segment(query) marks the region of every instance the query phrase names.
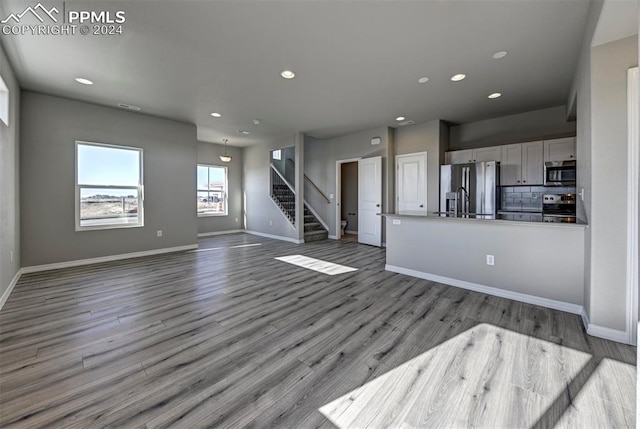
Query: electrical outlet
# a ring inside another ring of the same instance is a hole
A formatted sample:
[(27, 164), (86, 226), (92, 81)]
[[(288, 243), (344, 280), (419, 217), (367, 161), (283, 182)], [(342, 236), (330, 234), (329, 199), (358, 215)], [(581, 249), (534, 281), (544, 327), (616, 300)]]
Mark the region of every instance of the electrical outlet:
[(393, 219), (393, 225), (401, 225), (401, 220), (399, 219)]
[(273, 226), (273, 224), (272, 220), (269, 220), (269, 226)]
[(235, 220), (235, 223), (238, 223), (238, 218), (236, 216)]
[(162, 230), (158, 230), (157, 233), (157, 237), (159, 238), (163, 236), (163, 232)]
[(495, 262), (494, 255), (491, 255), (487, 254), (486, 257), (486, 265), (493, 266), (495, 265)]
[(13, 262), (13, 251), (10, 251), (10, 262)]

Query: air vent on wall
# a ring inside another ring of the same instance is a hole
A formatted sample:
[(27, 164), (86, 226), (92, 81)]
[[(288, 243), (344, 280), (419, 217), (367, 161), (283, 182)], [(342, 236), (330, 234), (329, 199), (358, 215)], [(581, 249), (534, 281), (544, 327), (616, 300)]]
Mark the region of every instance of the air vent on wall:
[(398, 126), (404, 126), (411, 125), (415, 123), (413, 120), (407, 120), (398, 123)]
[(118, 107), (134, 111), (140, 111), (141, 109), (140, 107), (126, 104), (124, 103), (118, 103)]

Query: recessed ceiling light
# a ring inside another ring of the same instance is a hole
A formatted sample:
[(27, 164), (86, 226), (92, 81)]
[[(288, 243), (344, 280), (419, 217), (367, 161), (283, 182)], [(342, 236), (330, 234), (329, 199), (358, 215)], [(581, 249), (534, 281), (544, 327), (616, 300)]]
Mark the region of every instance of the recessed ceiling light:
[(395, 118), (397, 122), (398, 121), (404, 121), (406, 118), (403, 116), (399, 116)]
[(222, 117), (222, 114), (221, 114), (217, 112), (212, 112), (210, 115), (213, 117), (218, 118)]
[(421, 83), (425, 83), (429, 81), (429, 78), (427, 77), (422, 77), (418, 79), (418, 82)]
[(455, 82), (460, 81), (466, 78), (466, 75), (464, 74), (457, 74), (453, 76), (452, 75), (451, 80)]
[(491, 58), (498, 59), (505, 57), (507, 55), (507, 51), (501, 51), (494, 53)]
[(255, 119), (251, 122), (255, 125), (259, 125), (261, 124), (261, 120), (257, 119)]
[(295, 77), (295, 73), (293, 71), (289, 70), (285, 70), (280, 73), (283, 78), (288, 79), (292, 79)]
[(85, 78), (78, 77), (74, 79), (76, 80), (75, 81), (84, 85), (93, 85), (94, 83), (94, 82), (90, 80)]
[(242, 134), (247, 135), (252, 134), (248, 131), (244, 130), (237, 130), (237, 132)]
[(501, 95), (503, 94), (495, 92), (497, 93), (493, 93), (489, 95), (488, 96), (489, 99), (495, 99), (501, 97)]

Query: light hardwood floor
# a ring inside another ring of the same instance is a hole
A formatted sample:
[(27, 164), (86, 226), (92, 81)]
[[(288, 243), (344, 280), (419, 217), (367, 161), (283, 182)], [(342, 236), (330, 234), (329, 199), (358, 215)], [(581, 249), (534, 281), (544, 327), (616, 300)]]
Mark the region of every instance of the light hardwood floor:
[[(128, 428), (197, 427), (359, 428), (460, 427), (633, 427), (635, 408), (635, 348), (585, 335), (578, 316), (455, 288), (384, 271), (385, 250), (348, 242), (331, 240), (298, 245), (242, 234), (202, 239), (200, 250), (24, 275), (0, 313), (0, 427)], [(357, 268), (355, 272), (330, 276), (278, 261), (274, 257), (298, 254)]]

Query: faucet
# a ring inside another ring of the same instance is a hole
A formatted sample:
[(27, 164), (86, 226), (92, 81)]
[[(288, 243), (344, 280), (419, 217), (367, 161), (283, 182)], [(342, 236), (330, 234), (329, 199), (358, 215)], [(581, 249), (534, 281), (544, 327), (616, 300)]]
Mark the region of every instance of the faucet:
[[(468, 191), (464, 188), (465, 187), (459, 186), (456, 191), (456, 195), (459, 195), (458, 202), (459, 200), (461, 204), (456, 205), (456, 217), (460, 214), (461, 214), (463, 209), (466, 207), (468, 211), (469, 201), (469, 195)], [(464, 195), (464, 202), (462, 199)]]

